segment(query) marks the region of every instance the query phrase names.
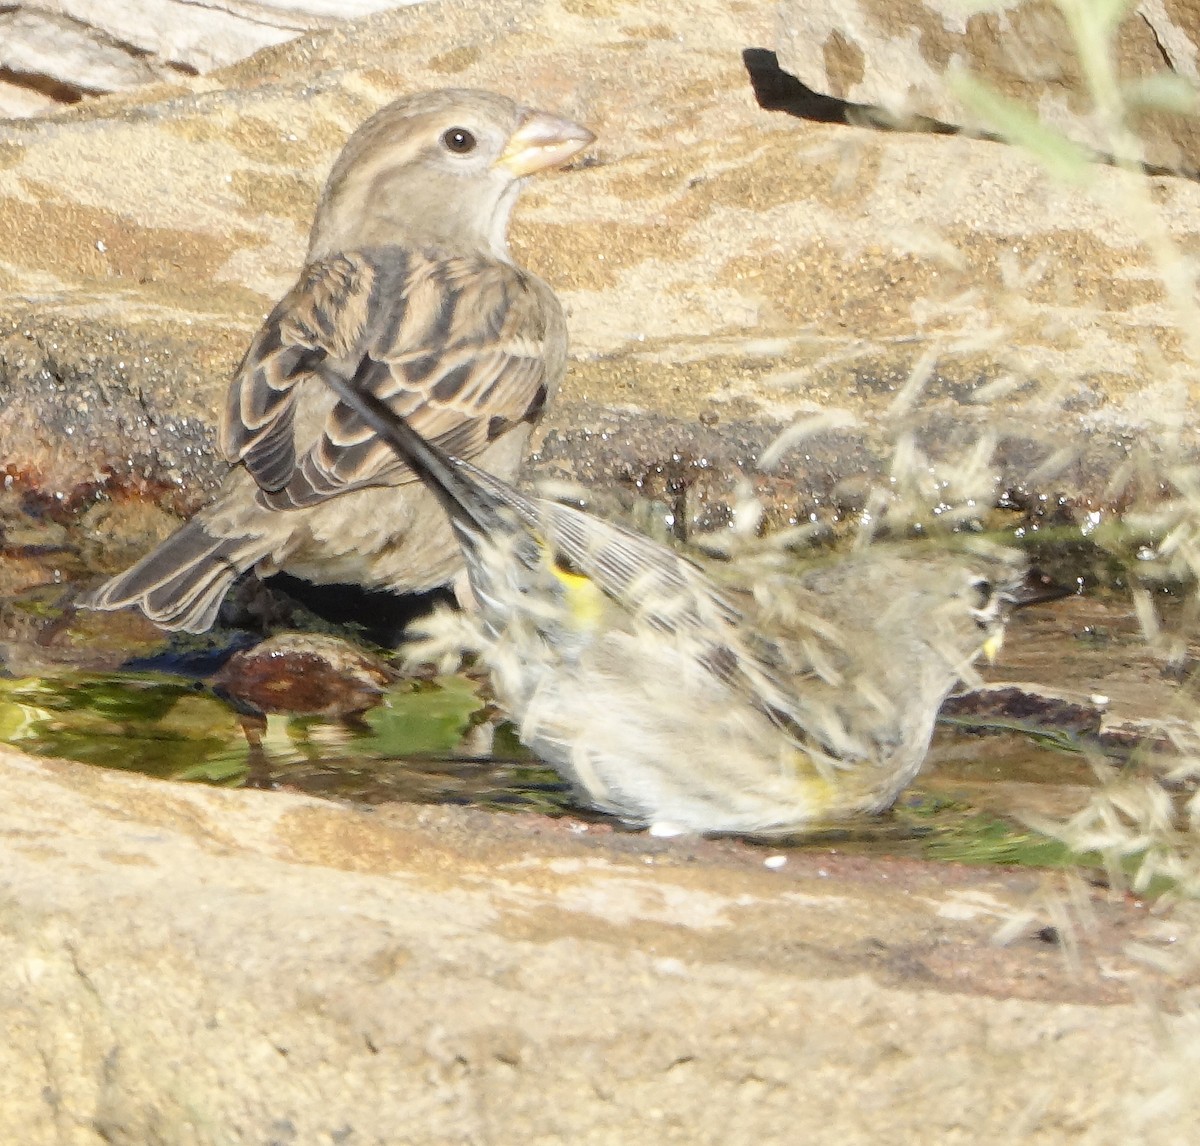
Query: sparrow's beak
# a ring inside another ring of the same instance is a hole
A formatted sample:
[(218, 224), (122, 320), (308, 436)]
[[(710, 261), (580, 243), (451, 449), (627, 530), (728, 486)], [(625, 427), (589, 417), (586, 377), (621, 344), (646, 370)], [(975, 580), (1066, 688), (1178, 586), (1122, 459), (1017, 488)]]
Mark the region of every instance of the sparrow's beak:
[(1000, 626), (993, 630), (987, 637), (982, 646), (982, 652), (989, 665), (995, 664), (1003, 644), (1005, 635), (1004, 628)]
[(595, 140), (594, 134), (585, 128), (567, 119), (547, 113), (533, 110), (527, 111), (520, 125), (510, 138), (504, 150), (494, 165), (504, 168), (518, 178), (563, 164)]

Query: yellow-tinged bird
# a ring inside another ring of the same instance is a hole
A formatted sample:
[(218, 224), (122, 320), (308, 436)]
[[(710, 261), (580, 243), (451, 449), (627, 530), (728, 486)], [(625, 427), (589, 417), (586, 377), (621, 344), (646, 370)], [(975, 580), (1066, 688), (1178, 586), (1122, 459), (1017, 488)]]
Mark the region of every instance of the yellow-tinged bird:
[(525, 496), (505, 482), (438, 449), (352, 381), (332, 374), (325, 379), (341, 398), (334, 417), (349, 431), (365, 422), (439, 497), (459, 538), (479, 610), (460, 625), (454, 640), (476, 652), (489, 670), (497, 699), (517, 725), (521, 740), (572, 783), (585, 802), (633, 824), (677, 831), (759, 833), (782, 832), (889, 807), (922, 767), (940, 704), (981, 652), (997, 650), (1011, 608), (1062, 594), (1013, 550), (992, 545), (954, 553), (931, 544), (882, 545), (801, 568), (778, 550), (705, 567), (648, 537), (559, 502)]

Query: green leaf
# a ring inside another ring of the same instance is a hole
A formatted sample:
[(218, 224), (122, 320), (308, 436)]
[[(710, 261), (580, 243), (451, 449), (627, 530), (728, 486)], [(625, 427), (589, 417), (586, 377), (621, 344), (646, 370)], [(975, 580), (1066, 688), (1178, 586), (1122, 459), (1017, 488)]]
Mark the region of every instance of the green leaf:
[(1186, 114), (1196, 114), (1200, 107), (1200, 93), (1193, 84), (1183, 77), (1170, 72), (1159, 72), (1133, 81), (1123, 87), (1125, 102), (1132, 107)]
[(973, 75), (963, 70), (950, 70), (945, 77), (949, 88), (966, 106), (998, 135), (1025, 148), (1054, 176), (1065, 181), (1081, 183), (1089, 177), (1092, 165), (1090, 152), (1040, 121), (1036, 114), (1017, 102), (1003, 95)]
[(1120, 23), (1125, 19), (1132, 7), (1132, 0), (1056, 0), (1056, 4), (1072, 28), (1078, 38), (1093, 37), (1106, 40), (1111, 39)]

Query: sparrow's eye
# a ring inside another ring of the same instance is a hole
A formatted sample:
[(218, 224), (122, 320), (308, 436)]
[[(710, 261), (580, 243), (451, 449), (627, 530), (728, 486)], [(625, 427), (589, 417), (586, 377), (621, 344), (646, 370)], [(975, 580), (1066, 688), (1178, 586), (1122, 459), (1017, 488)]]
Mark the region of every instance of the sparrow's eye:
[(459, 127), (452, 127), (442, 134), (441, 140), (444, 145), (448, 150), (456, 154), (468, 154), (476, 148), (477, 142), (475, 135), (467, 129)]
[(981, 610), (987, 609), (992, 600), (993, 592), (993, 585), (988, 579), (980, 578), (972, 582), (972, 588), (977, 597), (975, 608)]

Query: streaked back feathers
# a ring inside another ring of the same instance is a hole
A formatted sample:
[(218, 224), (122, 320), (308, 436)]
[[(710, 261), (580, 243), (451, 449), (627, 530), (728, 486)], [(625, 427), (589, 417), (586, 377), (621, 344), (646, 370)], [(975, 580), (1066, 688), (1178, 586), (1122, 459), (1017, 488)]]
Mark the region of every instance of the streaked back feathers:
[(436, 492), (457, 529), (479, 609), (473, 645), (490, 670), (497, 698), (517, 723), (521, 740), (571, 779), (587, 802), (637, 824), (669, 822), (684, 830), (771, 832), (890, 805), (924, 761), (938, 708), (989, 640), (997, 638), (1012, 607), (1031, 597), (1024, 558), (1001, 546), (952, 551), (930, 543), (872, 546), (863, 552), (805, 564), (772, 551), (705, 568), (671, 548), (572, 506), (525, 496), (506, 483), (435, 448), (369, 396), (337, 384), (338, 393)]

